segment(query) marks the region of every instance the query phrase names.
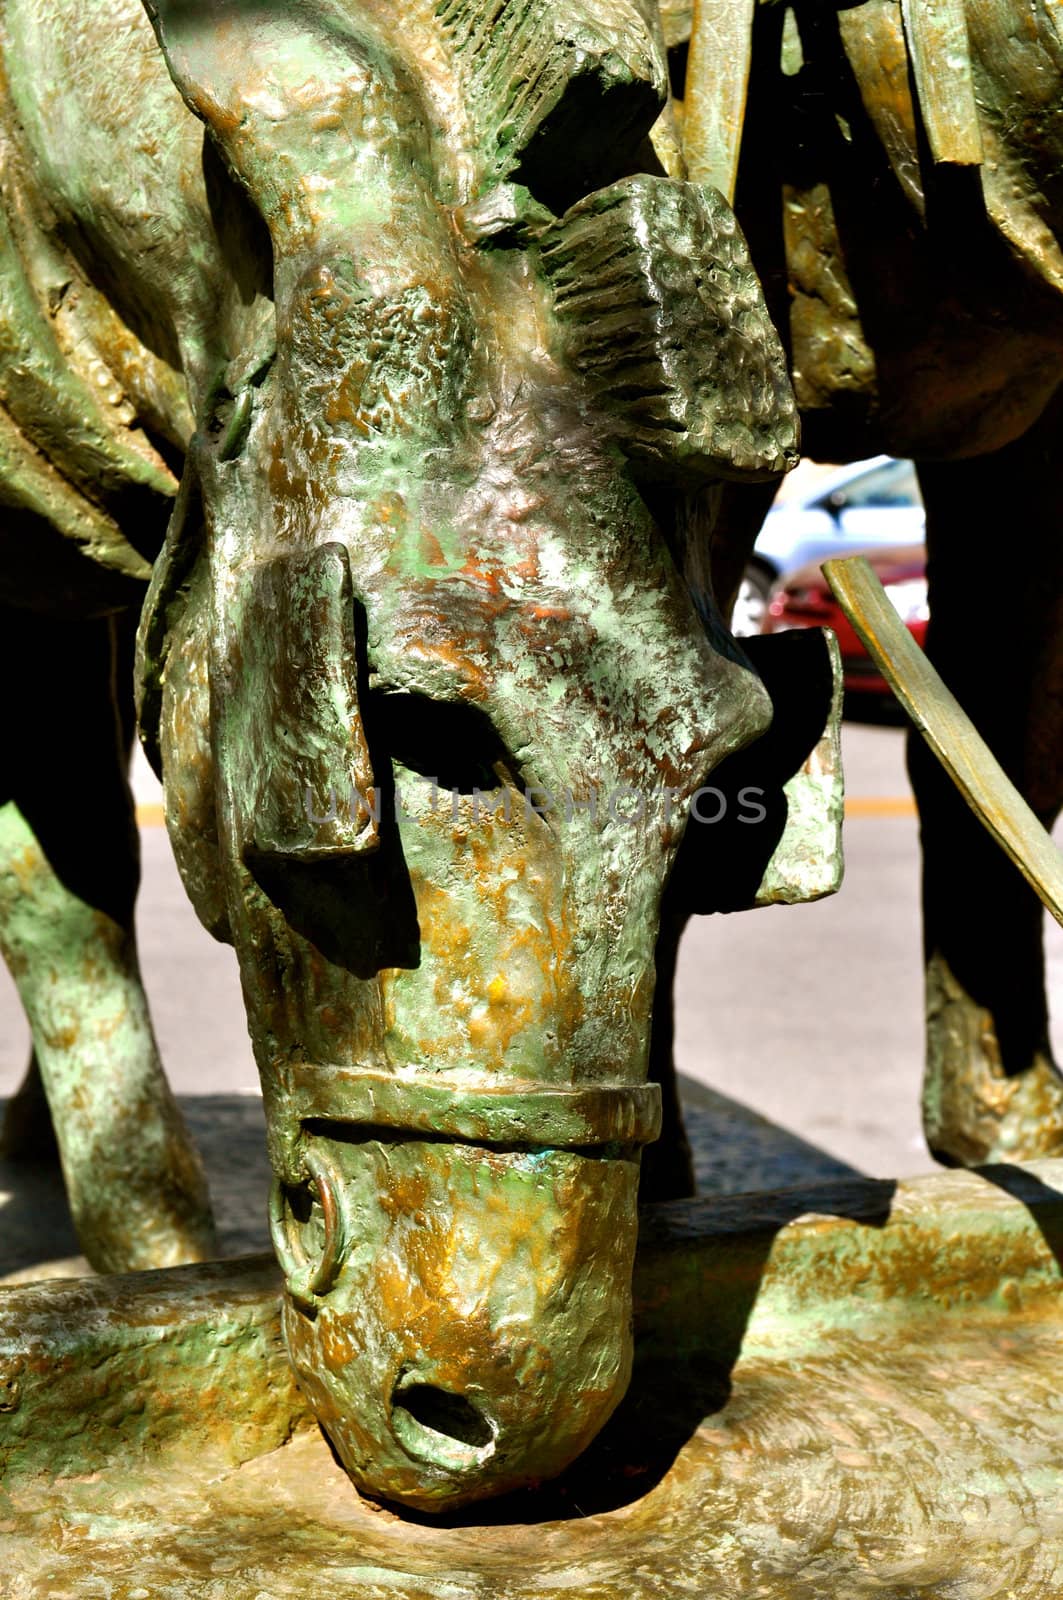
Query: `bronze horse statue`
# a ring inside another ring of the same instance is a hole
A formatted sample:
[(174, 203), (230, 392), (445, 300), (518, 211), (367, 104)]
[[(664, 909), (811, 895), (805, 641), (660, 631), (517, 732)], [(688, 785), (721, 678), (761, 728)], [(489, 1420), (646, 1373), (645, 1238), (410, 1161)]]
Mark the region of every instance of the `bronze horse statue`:
[[(726, 205), (688, 184), (651, 7), (411, 2), (398, 18), (382, 3), (149, 5), (162, 51), (134, 0), (70, 7), (13, 0), (3, 15), (2, 451), (4, 644), (12, 699), (0, 836), (0, 936), (30, 1017), (76, 1218), (89, 1254), (104, 1268), (198, 1258), (214, 1249), (203, 1181), (158, 1065), (131, 939), (136, 851), (127, 785), (129, 624), (152, 577), (138, 651), (142, 724), (166, 781), (168, 822), (186, 884), (204, 924), (237, 947), (270, 1126), (274, 1237), (287, 1279), (286, 1331), (293, 1359), (350, 1472), (364, 1487), (425, 1507), (453, 1505), (557, 1471), (591, 1436), (624, 1391), (637, 1155), (660, 1121), (645, 1069), (664, 1086), (666, 1124), (652, 1194), (683, 1191), (666, 1000), (675, 943), (687, 914), (793, 895), (762, 883), (763, 836), (682, 826), (706, 776), (740, 796), (772, 711), (767, 692), (720, 624), (770, 487), (794, 454), (793, 407), (744, 247)], [(1039, 8), (1018, 28), (980, 8), (970, 30), (980, 160), (961, 110), (942, 130), (909, 80), (934, 78), (920, 4), (759, 9), (737, 204), (790, 351), (810, 452), (837, 457), (885, 448), (919, 459), (931, 524), (934, 653), (1044, 817), (1054, 816), (1054, 543), (1046, 526), (1060, 341), (1052, 220), (1054, 24)], [(1037, 909), (934, 772), (916, 767), (927, 852), (931, 1145), (951, 1160), (1056, 1148), (1059, 1083), (1046, 1049)], [(971, 559), (947, 517), (1013, 509), (1014, 473), (1027, 519), (1026, 637), (998, 653), (969, 649)], [(732, 61), (728, 26), (754, 10), (744, 3), (695, 15), (690, 69)], [(776, 678), (774, 733), (802, 719)], [(698, 115), (686, 95), (687, 155), (699, 179)], [(666, 7), (680, 84), (686, 22)], [(724, 136), (742, 95), (711, 95)], [(1034, 109), (1028, 130), (1010, 114), (1016, 84)], [(793, 773), (808, 748), (807, 727), (778, 768)], [(603, 785), (612, 829), (596, 827)]]
[[(274, 1178), (270, 1225), (286, 1278), (285, 1334), (295, 1367), (343, 1461), (361, 1487), (427, 1509), (452, 1506), (556, 1473), (597, 1432), (627, 1384), (639, 1155), (661, 1126), (661, 1090), (647, 1078), (660, 902), (700, 789), (729, 766), (736, 800), (764, 781), (740, 766), (745, 746), (767, 749), (773, 701), (700, 589), (695, 569), (721, 481), (770, 481), (796, 459), (796, 413), (784, 361), (734, 217), (721, 197), (676, 177), (660, 19), (633, 1), (202, 0), (8, 0), (0, 26), (3, 195), (0, 247), (0, 478), (5, 665), (13, 699), (0, 818), (0, 941), (23, 995), (83, 1248), (104, 1269), (199, 1259), (214, 1249), (203, 1181), (158, 1062), (135, 965), (135, 834), (127, 784), (129, 619), (141, 610), (137, 671), (142, 735), (165, 780), (167, 822), (185, 885), (206, 928), (235, 946), (263, 1089)], [(731, 903), (823, 892), (837, 881), (829, 842), (821, 883), (781, 881), (786, 803), (755, 834), (764, 856)], [(668, 1089), (658, 1191), (682, 1189), (677, 1113)], [(825, 724), (822, 704), (804, 739), (775, 754), (779, 781), (796, 772)], [(832, 699), (822, 653), (810, 673)]]
[[(803, 449), (818, 460), (845, 461), (883, 452), (915, 458), (926, 508), (931, 659), (1048, 829), (1063, 804), (1063, 543), (1057, 530), (1063, 483), (1059, 446), (1063, 406), (1063, 40), (1057, 8), (1043, 0), (862, 0), (846, 5), (810, 0), (790, 4), (665, 0), (663, 11), (691, 175), (730, 189), (773, 315), (787, 348), (802, 420)], [(927, 1022), (924, 1124), (929, 1146), (947, 1164), (1007, 1161), (1063, 1152), (1063, 1086), (1048, 1042), (1040, 901), (981, 827), (920, 739), (913, 737), (908, 756), (922, 830)], [(730, 489), (712, 537), (710, 582), (726, 614), (773, 490)], [(1005, 628), (997, 594), (1005, 592), (1012, 625)]]

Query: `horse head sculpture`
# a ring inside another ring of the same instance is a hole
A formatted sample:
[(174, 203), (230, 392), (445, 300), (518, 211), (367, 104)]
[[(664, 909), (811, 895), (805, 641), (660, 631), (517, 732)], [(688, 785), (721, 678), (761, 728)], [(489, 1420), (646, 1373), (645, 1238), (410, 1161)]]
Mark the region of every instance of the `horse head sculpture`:
[(794, 409), (781, 354), (728, 206), (715, 194), (656, 171), (647, 137), (666, 100), (666, 66), (652, 22), (628, 0), (569, 5), (430, 0), (310, 0), (290, 6), (150, 0), (149, 9), (175, 82), (269, 234), (255, 233), (242, 342), (205, 392), (180, 500), (143, 624), (148, 710), (155, 695), (171, 831), (186, 883), (203, 921), (235, 945), (264, 1092), (275, 1184), (270, 1221), (287, 1282), (284, 1331), (297, 1372), (348, 1471), (363, 1489), (425, 1509), (442, 1509), (554, 1475), (588, 1443), (623, 1395), (631, 1365), (630, 1304), (640, 1150), (659, 1128), (658, 1087), (645, 1083), (659, 902), (695, 795), (716, 765), (765, 731), (771, 706), (758, 678), (712, 617), (698, 612), (673, 553), (705, 485), (722, 477), (768, 477), (796, 459)]

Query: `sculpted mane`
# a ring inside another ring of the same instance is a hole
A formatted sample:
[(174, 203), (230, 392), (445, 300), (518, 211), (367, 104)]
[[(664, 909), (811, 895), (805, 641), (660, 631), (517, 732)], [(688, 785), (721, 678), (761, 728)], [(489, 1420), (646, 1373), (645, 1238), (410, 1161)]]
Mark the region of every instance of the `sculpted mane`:
[(200, 163), (202, 136), (171, 85), (141, 7), (132, 0), (76, 7), (11, 0), (0, 19), (0, 157), (6, 201), (0, 225), (0, 499), (5, 507), (3, 538), (21, 570), (19, 601), (48, 605), (65, 582), (71, 604), (92, 606), (131, 602), (161, 544), (193, 420), (181, 367), (206, 341), (206, 304), (188, 260), (218, 259)]

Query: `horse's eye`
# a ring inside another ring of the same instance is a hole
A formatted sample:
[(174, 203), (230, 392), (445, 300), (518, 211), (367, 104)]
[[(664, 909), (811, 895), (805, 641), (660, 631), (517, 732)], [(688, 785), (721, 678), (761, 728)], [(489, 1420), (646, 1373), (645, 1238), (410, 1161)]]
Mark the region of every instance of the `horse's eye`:
[(418, 694), (373, 692), (370, 698), (366, 724), (371, 746), (387, 752), (391, 759), (403, 768), (437, 782), (440, 788), (469, 794), (475, 789), (485, 792), (499, 788), (505, 780), (505, 770), (513, 766), (512, 758), (485, 712), (469, 703), (440, 701)]

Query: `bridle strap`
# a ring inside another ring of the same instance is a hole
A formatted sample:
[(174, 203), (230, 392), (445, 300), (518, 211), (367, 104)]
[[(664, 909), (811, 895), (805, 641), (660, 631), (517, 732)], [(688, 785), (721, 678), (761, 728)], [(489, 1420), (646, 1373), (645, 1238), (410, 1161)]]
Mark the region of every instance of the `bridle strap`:
[(659, 1084), (544, 1084), (512, 1079), (498, 1086), (480, 1081), (440, 1081), (429, 1077), (409, 1078), (339, 1066), (285, 1062), (276, 1067), (278, 1086), (299, 1122), (316, 1120), (399, 1130), (406, 1133), (475, 1144), (561, 1149), (607, 1146), (640, 1147), (658, 1138), (661, 1127), (661, 1097)]

